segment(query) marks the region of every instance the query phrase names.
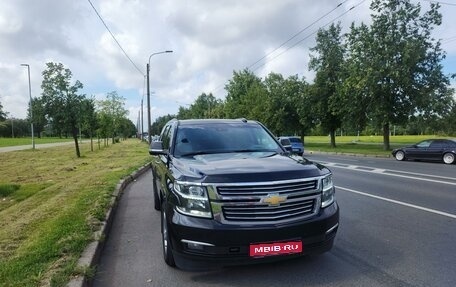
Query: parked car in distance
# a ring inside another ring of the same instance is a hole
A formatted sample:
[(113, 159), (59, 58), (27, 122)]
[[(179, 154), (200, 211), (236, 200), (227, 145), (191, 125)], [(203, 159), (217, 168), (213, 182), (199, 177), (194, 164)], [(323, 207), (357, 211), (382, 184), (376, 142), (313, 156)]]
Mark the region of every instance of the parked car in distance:
[(326, 166), (289, 154), (269, 130), (259, 122), (242, 119), (206, 119), (202, 120), (171, 120), (164, 126), (159, 140), (151, 143), (149, 153), (155, 157), (151, 162), (153, 178), (151, 188), (154, 198), (154, 208), (160, 211), (163, 255), (166, 264), (188, 270), (206, 270), (231, 265), (237, 265), (272, 261), (325, 252), (332, 248), (339, 224), (339, 208), (335, 198), (335, 190), (331, 172)]
[(295, 136), (282, 136), (278, 138), (280, 141), (288, 139), (290, 141), (291, 145), (291, 152), (299, 155), (302, 156), (304, 152), (304, 147), (303, 143), (299, 137)]
[(424, 140), (418, 143), (413, 145), (395, 149), (392, 152), (392, 153), (396, 160), (400, 161), (409, 159), (412, 160), (440, 161), (442, 161), (447, 164), (452, 164), (455, 162), (456, 152), (456, 139), (430, 139), (428, 140)]

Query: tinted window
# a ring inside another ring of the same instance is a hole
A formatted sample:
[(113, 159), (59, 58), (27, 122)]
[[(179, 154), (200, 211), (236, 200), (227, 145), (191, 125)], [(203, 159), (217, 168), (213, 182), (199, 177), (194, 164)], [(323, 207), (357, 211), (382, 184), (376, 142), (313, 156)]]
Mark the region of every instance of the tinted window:
[(456, 140), (448, 140), (447, 142), (447, 146), (452, 147), (456, 147)]
[(432, 141), (428, 140), (424, 140), (426, 141), (419, 142), (419, 143), (415, 145), (420, 148), (425, 148), (429, 147)]
[(291, 145), (291, 140), (287, 138), (282, 138), (281, 137), (280, 142), (283, 146)]
[(173, 131), (173, 125), (168, 125), (163, 129), (162, 133), (160, 137), (163, 145), (163, 149), (165, 150), (169, 150), (170, 148), (171, 139)]
[(436, 140), (437, 141), (433, 141), (430, 146), (432, 148), (442, 148), (448, 146), (448, 145), (446, 141)]
[(295, 143), (302, 143), (302, 141), (298, 138), (290, 138), (290, 142)]
[(178, 126), (176, 136), (174, 156), (182, 156), (189, 155), (193, 153), (221, 153), (247, 151), (276, 151), (280, 149), (272, 136), (261, 126), (256, 124), (238, 123), (201, 123), (203, 124), (182, 125)]

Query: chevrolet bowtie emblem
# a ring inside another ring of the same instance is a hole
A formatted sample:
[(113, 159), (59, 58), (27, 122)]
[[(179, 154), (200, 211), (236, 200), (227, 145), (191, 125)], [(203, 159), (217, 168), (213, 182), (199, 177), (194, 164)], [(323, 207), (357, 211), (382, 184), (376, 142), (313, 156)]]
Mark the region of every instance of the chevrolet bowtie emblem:
[(270, 194), (268, 195), (262, 199), (263, 204), (264, 203), (266, 203), (270, 206), (276, 206), (281, 204), (279, 203), (283, 203), (286, 202), (287, 198), (287, 196), (281, 196), (277, 194)]

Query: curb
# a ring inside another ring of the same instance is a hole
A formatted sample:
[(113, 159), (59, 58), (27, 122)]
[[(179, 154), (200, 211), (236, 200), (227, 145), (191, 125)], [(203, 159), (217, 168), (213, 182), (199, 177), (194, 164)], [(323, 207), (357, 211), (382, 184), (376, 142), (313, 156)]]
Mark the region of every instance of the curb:
[(312, 150), (304, 153), (304, 157), (306, 155), (318, 154), (333, 155), (340, 155), (357, 157), (361, 157), (380, 158), (390, 158), (393, 156), (389, 155), (373, 154), (359, 154), (353, 153), (335, 152), (330, 152), (316, 151), (312, 151)]
[[(150, 169), (150, 164), (146, 164), (125, 178), (119, 181), (112, 195), (111, 200), (110, 207), (106, 213), (105, 217), (105, 221), (101, 223), (100, 229), (94, 233), (94, 240), (86, 247), (78, 261), (76, 269), (81, 270), (86, 270), (90, 268), (94, 268), (99, 261), (106, 239), (112, 225), (118, 201), (126, 187), (140, 176)], [(92, 278), (86, 275), (72, 278), (66, 286), (67, 287), (90, 287), (92, 284)]]

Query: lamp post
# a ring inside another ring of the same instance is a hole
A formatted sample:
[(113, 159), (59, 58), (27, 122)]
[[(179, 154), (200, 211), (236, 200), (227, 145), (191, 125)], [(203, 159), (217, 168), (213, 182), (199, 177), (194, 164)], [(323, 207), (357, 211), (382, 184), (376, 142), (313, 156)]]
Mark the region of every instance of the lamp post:
[(31, 93), (31, 87), (30, 72), (30, 68), (29, 64), (21, 64), (21, 66), (23, 66), (27, 67), (28, 73), (29, 92), (30, 104), (29, 103), (30, 111), (31, 130), (32, 142), (32, 149), (35, 149), (34, 133), (33, 118), (32, 98)]
[(147, 76), (147, 103), (148, 123), (148, 142), (150, 145), (151, 141), (151, 123), (150, 104), (150, 83), (149, 78), (150, 64), (150, 60), (152, 56), (160, 54), (168, 53), (172, 53), (174, 51), (170, 50), (165, 50), (167, 51), (164, 51), (153, 53), (149, 56), (149, 58), (148, 62), (146, 66)]
[(144, 123), (143, 116), (143, 99), (141, 99), (141, 104), (140, 119), (140, 123), (141, 137), (140, 135), (141, 140), (143, 140), (144, 132), (143, 121)]

